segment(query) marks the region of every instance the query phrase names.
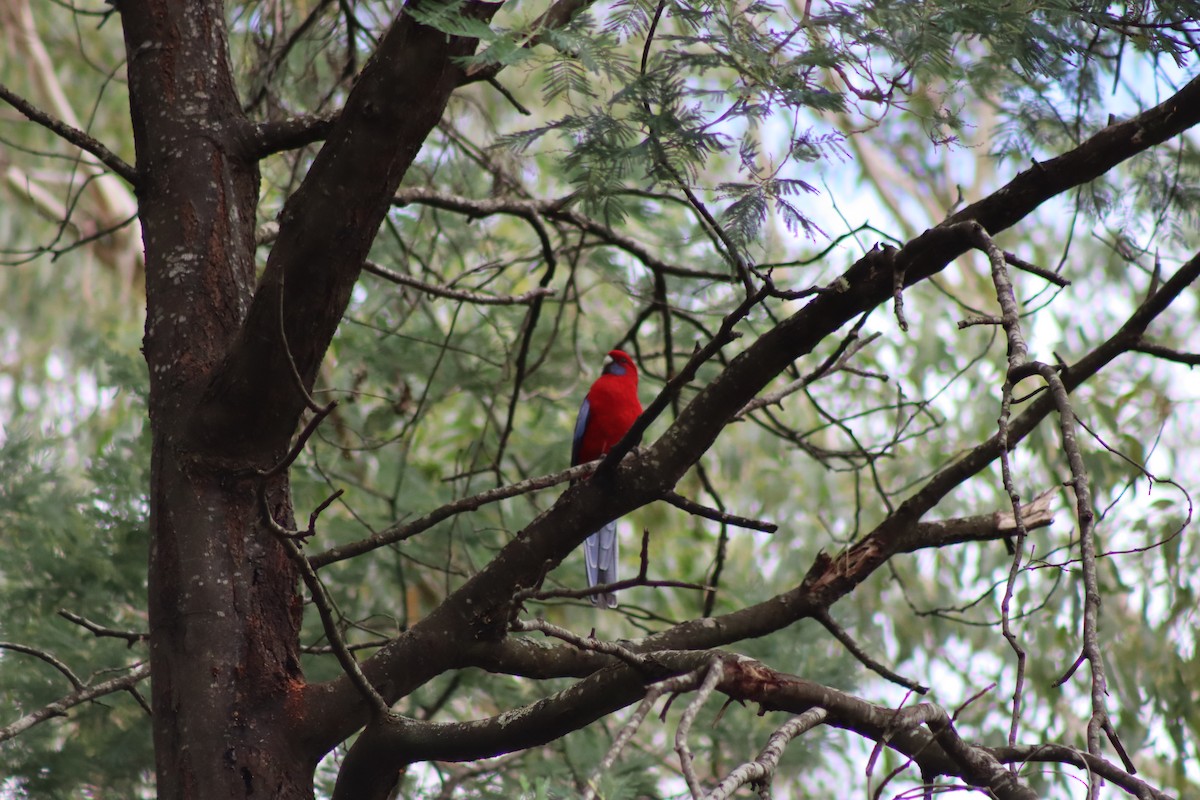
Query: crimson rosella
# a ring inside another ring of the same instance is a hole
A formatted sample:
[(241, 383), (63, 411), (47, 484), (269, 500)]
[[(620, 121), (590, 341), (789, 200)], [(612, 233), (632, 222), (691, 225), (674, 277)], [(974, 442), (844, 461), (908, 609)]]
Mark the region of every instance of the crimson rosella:
[[(600, 376), (592, 386), (582, 404), (575, 425), (572, 450), (572, 465), (587, 463), (604, 455), (621, 440), (642, 411), (637, 391), (638, 373), (632, 360), (624, 351), (612, 350)], [(585, 543), (585, 562), (589, 587), (618, 581), (618, 545), (615, 519), (588, 537)], [(616, 594), (605, 592), (591, 595), (592, 604), (612, 608), (617, 605)]]

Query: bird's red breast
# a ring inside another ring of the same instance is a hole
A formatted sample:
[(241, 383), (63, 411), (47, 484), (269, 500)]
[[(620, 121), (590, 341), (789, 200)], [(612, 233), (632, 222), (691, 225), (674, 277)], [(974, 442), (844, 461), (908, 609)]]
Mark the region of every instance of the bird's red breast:
[(574, 449), (573, 463), (584, 463), (605, 455), (624, 436), (642, 411), (638, 395), (638, 372), (632, 360), (624, 351), (613, 350), (608, 353), (609, 360), (600, 376), (592, 386), (586, 398), (585, 409), (581, 409), (581, 414), (586, 414), (582, 432)]

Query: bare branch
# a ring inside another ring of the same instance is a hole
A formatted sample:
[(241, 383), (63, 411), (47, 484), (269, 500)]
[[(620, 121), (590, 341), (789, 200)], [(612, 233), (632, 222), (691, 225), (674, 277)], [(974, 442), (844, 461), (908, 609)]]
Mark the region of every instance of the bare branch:
[(1071, 281), (1056, 273), (1033, 264), (1022, 259), (1010, 252), (1004, 251), (1003, 256), (1006, 263), (1028, 273), (1033, 274), (1060, 288), (1064, 288), (1071, 285)]
[(250, 130), (249, 144), (253, 158), (261, 159), (278, 152), (295, 149), (324, 140), (328, 135), (340, 112), (332, 112), (324, 114), (300, 116), (278, 121), (261, 122), (252, 125)]
[(567, 206), (566, 200), (528, 200), (506, 197), (482, 199), (468, 198), (437, 191), (426, 187), (403, 187), (395, 195), (394, 204), (400, 207), (416, 203), (459, 213), (471, 218), (480, 218), (500, 214), (529, 218), (536, 215), (552, 221), (562, 222), (597, 237), (602, 241), (631, 255), (653, 272), (659, 274), (723, 282), (730, 282), (729, 274), (695, 270), (666, 262), (657, 257), (642, 243)]
[(566, 629), (540, 619), (530, 620), (515, 620), (512, 625), (513, 630), (519, 632), (528, 632), (537, 631), (566, 642), (582, 650), (613, 656), (639, 670), (648, 671), (654, 666), (645, 656), (640, 655), (617, 643), (594, 638), (579, 636)]
[(703, 667), (687, 673), (660, 681), (651, 686), (631, 717), (622, 728), (612, 745), (588, 781), (583, 796), (583, 800), (596, 800), (600, 779), (611, 767), (625, 746), (643, 723), (656, 702), (665, 694), (672, 694), (698, 687), (708, 670)]
[(353, 653), (347, 646), (334, 618), (333, 603), (320, 578), (294, 539), (285, 535), (279, 537), (289, 556), (299, 569), (302, 577), (320, 617), (325, 635), (340, 665), (368, 703), (374, 717), (379, 718), (389, 715), (389, 705), (362, 671)]
[(886, 679), (920, 694), (925, 694), (929, 691), (928, 687), (906, 678), (891, 670), (870, 656), (849, 634), (846, 630), (835, 621), (826, 609), (821, 609), (815, 617), (853, 656), (870, 669)]
[(39, 659), (53, 667), (65, 676), (76, 690), (81, 690), (85, 687), (83, 683), (66, 664), (45, 650), (17, 643), (5, 642), (0, 642), (0, 649), (32, 656)]
[(1132, 350), (1189, 366), (1200, 366), (1200, 354), (1183, 352), (1149, 342), (1142, 338)]
[[(772, 405), (781, 405), (784, 398), (802, 390), (816, 381), (834, 373), (849, 369), (848, 364), (858, 352), (879, 338), (882, 334), (874, 333), (860, 340), (858, 332), (865, 321), (865, 316), (850, 334), (841, 342), (837, 351), (823, 364), (811, 373), (790, 383), (778, 390), (760, 395), (749, 402), (735, 415), (734, 420), (741, 419), (756, 410)], [(885, 381), (889, 378), (885, 375), (871, 375)]]
[(605, 594), (611, 594), (635, 587), (663, 587), (693, 589), (699, 591), (709, 591), (711, 587), (686, 581), (664, 580), (652, 580), (648, 578), (649, 562), (649, 530), (644, 530), (642, 535), (638, 573), (635, 577), (602, 584), (597, 584), (584, 589), (564, 589), (546, 590), (524, 589), (516, 593), (514, 600), (514, 609), (526, 599), (542, 600), (558, 598), (583, 599)]
[[(1096, 568), (1096, 552), (1094, 532), (1095, 519), (1088, 475), (1077, 440), (1075, 420), (1066, 389), (1057, 371), (1049, 365), (1041, 364), (1038, 371), (1046, 381), (1058, 411), (1060, 432), (1072, 476), (1071, 484), (1075, 492), (1084, 588), (1084, 607), (1082, 656), (1088, 661), (1091, 673), (1091, 691), (1092, 713), (1087, 726), (1088, 753), (1100, 755), (1100, 736), (1109, 721), (1106, 703), (1107, 683), (1099, 639), (1100, 596)], [(1098, 797), (1100, 781), (1092, 780), (1089, 784), (1089, 798)]]
[(769, 533), (774, 533), (779, 529), (777, 524), (731, 514), (704, 506), (673, 491), (664, 495), (662, 499), (668, 503), (689, 513), (707, 519), (738, 527)]
[(58, 615), (84, 628), (98, 637), (110, 637), (123, 639), (131, 646), (148, 638), (148, 634), (142, 632), (113, 629), (101, 625), (73, 612), (60, 608)]
[(386, 268), (368, 259), (364, 264), (364, 271), (396, 284), (409, 287), (431, 296), (463, 301), (481, 305), (509, 305), (528, 304), (541, 297), (554, 296), (556, 291), (548, 287), (538, 287), (518, 295), (508, 296), (489, 295), (469, 290), (459, 289), (429, 284)]
[(828, 713), (825, 709), (815, 708), (790, 719), (770, 736), (767, 743), (755, 759), (734, 769), (710, 792), (705, 796), (705, 800), (726, 800), (740, 787), (747, 784), (769, 783), (788, 743), (793, 739), (807, 732), (827, 719)]
[(679, 721), (674, 739), (675, 749), (679, 756), (682, 773), (693, 797), (698, 800), (704, 795), (693, 765), (694, 758), (688, 742), (691, 727), (701, 708), (718, 685), (724, 674), (723, 662), (714, 656), (710, 662), (704, 678), (695, 695), (689, 703)]
[(9, 104), (32, 122), (42, 126), (69, 143), (90, 154), (132, 186), (137, 186), (137, 170), (122, 159), (97, 140), (86, 133), (50, 116), (0, 83), (0, 98)]
[(150, 674), (150, 666), (147, 662), (134, 667), (129, 674), (80, 689), (58, 700), (31, 713), (0, 729), (0, 742), (7, 741), (42, 722), (55, 716), (64, 716), (69, 709), (81, 704), (109, 694), (129, 690)]
[(487, 490), (449, 503), (409, 523), (395, 525), (357, 542), (335, 547), (325, 552), (310, 557), (310, 563), (317, 569), (412, 537), (457, 514), (475, 510), (484, 505), (535, 491), (583, 477), (593, 470), (598, 461), (580, 465), (560, 472), (528, 479), (509, 485)]

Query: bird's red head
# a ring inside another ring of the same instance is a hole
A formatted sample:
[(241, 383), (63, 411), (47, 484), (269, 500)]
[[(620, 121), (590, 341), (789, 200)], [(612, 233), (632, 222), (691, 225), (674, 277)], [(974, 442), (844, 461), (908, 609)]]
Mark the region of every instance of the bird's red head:
[(603, 374), (630, 375), (636, 378), (637, 374), (637, 369), (631, 357), (623, 351), (615, 349), (608, 352), (608, 360), (605, 365), (603, 370)]

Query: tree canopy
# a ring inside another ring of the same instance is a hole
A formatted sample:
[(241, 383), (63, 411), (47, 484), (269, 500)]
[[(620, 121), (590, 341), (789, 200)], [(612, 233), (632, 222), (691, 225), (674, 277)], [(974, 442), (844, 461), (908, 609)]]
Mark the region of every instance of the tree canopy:
[[(0, 544), (0, 797), (544, 798), (910, 797), (978, 790), (1002, 798), (1186, 797), (1200, 792), (1200, 671), (1194, 628), (1200, 557), (1192, 526), (1200, 437), (1197, 413), (1200, 124), (1200, 7), (1194, 3), (756, 2), (332, 0), (0, 2)], [(613, 347), (634, 356), (645, 413), (602, 462), (567, 469), (578, 405)], [(617, 610), (590, 605), (579, 543), (614, 518), (623, 543)]]

